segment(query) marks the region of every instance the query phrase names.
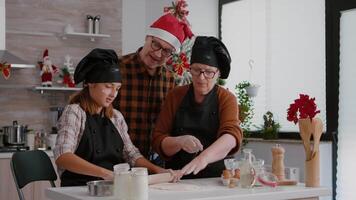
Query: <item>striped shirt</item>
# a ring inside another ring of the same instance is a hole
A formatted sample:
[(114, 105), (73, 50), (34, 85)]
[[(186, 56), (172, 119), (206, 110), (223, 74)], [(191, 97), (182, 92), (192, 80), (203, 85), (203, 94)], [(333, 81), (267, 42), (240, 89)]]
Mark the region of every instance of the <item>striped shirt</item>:
[[(57, 124), (58, 129), (58, 133), (55, 147), (53, 150), (55, 160), (61, 155), (69, 152), (74, 153), (78, 147), (85, 128), (86, 120), (86, 114), (84, 110), (77, 104), (71, 104), (66, 106), (64, 110), (62, 115)], [(133, 166), (138, 158), (142, 157), (138, 149), (133, 145), (127, 132), (127, 126), (123, 116), (120, 112), (114, 109), (114, 115), (110, 119), (118, 131), (123, 141), (124, 146), (123, 149), (123, 156), (125, 161), (129, 163)], [(58, 168), (57, 170), (60, 177), (64, 170), (64, 169)]]
[(117, 109), (117, 106), (124, 116), (129, 128), (129, 134), (134, 145), (138, 147), (141, 153), (147, 158), (148, 158), (151, 148), (151, 141), (153, 128), (158, 115), (160, 111), (160, 106), (169, 90), (174, 87), (174, 78), (173, 73), (169, 71), (164, 67), (160, 67), (155, 75), (151, 76), (147, 71), (143, 63), (140, 59), (138, 53), (140, 49), (136, 53), (130, 54), (122, 57), (120, 68), (122, 80), (122, 86), (114, 104)]

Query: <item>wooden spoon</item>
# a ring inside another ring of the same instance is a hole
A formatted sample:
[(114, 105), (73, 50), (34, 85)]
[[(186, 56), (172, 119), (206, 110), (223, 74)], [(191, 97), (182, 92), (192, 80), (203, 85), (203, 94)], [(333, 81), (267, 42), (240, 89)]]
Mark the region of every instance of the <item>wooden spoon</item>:
[(323, 124), (320, 118), (314, 118), (312, 123), (313, 123), (314, 130), (313, 133), (313, 138), (314, 142), (313, 149), (313, 157), (315, 153), (319, 151), (319, 145), (321, 136), (323, 132)]
[(300, 135), (303, 141), (304, 148), (305, 150), (306, 160), (310, 160), (311, 156), (310, 139), (313, 131), (312, 128), (312, 123), (309, 117), (304, 119), (299, 119), (299, 123), (298, 121), (300, 131)]

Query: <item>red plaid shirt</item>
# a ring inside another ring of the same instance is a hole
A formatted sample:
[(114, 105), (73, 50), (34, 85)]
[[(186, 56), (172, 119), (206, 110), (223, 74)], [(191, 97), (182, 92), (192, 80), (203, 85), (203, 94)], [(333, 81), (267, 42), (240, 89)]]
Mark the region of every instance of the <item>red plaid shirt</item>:
[(161, 104), (165, 98), (168, 91), (174, 87), (174, 77), (172, 73), (164, 67), (160, 67), (158, 72), (153, 76), (149, 75), (139, 57), (140, 48), (136, 53), (130, 54), (122, 57), (121, 60), (120, 70), (122, 79), (122, 86), (114, 104), (123, 115), (129, 128), (128, 132), (133, 143), (140, 151), (142, 155), (148, 158), (151, 148), (152, 131), (153, 131), (155, 122), (160, 111)]

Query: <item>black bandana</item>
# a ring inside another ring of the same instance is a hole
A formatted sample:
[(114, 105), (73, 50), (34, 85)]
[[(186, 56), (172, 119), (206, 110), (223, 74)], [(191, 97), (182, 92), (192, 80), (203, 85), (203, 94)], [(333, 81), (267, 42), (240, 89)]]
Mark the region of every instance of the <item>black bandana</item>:
[(92, 50), (89, 54), (82, 59), (77, 66), (74, 75), (74, 80), (76, 84), (77, 84), (83, 81), (86, 83), (106, 83), (121, 82), (121, 77), (119, 69), (119, 62), (117, 54), (113, 50), (109, 49), (101, 49), (97, 48)]
[(219, 69), (220, 71), (220, 78), (225, 79), (229, 76), (230, 70), (230, 68), (231, 58), (227, 49), (223, 43), (218, 39), (214, 37), (198, 36), (195, 40), (194, 44), (192, 48), (192, 52), (191, 57), (190, 64), (197, 63), (199, 63), (215, 67)]

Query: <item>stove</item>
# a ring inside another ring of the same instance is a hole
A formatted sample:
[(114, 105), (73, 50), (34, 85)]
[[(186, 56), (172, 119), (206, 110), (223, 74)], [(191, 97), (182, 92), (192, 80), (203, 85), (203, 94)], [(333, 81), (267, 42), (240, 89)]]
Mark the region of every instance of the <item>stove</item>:
[(27, 146), (0, 146), (0, 152), (12, 152), (25, 151), (29, 150), (29, 147)]

